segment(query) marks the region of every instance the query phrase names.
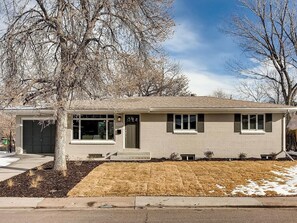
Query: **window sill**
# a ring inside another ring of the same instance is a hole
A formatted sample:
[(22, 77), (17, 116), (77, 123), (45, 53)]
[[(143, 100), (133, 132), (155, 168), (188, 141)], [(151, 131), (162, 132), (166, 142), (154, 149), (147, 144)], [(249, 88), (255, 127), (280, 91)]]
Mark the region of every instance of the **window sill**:
[(241, 134), (243, 134), (250, 135), (248, 134), (253, 135), (262, 135), (266, 133), (265, 131), (261, 130), (243, 130), (242, 129)]
[(177, 134), (197, 134), (197, 131), (195, 130), (174, 130), (174, 132), (172, 133)]
[(114, 145), (116, 142), (112, 140), (73, 140), (69, 143), (71, 144), (76, 145)]

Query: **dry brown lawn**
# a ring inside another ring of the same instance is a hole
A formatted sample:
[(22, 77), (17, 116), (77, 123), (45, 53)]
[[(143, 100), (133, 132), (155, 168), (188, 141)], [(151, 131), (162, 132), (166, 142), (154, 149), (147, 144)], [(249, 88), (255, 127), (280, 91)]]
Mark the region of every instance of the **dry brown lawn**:
[[(127, 162), (123, 162), (105, 163), (97, 167), (92, 171), (68, 193), (68, 196), (76, 197), (79, 196), (169, 196), (229, 196), (234, 188), (239, 185), (246, 185), (249, 179), (260, 183), (262, 179), (269, 180), (274, 180), (277, 176), (270, 171), (281, 171), (285, 168), (296, 166), (297, 162), (285, 161), (208, 161), (187, 162), (185, 161), (177, 162), (171, 161), (165, 162), (149, 162), (145, 163)], [(244, 196), (239, 193), (238, 196)]]

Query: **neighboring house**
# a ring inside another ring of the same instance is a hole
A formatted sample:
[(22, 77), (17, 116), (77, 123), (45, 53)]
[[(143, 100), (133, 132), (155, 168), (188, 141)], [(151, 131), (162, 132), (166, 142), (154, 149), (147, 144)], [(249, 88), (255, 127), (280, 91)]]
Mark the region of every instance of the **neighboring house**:
[[(261, 154), (279, 153), (285, 147), (285, 114), (290, 111), (296, 111), (295, 107), (235, 100), (223, 99), (211, 97), (195, 97), (147, 97), (107, 100), (73, 101), (68, 111), (68, 119), (66, 151), (71, 159), (86, 158), (91, 154), (95, 157), (107, 157), (117, 153), (119, 156), (112, 156), (112, 159), (140, 159), (169, 157), (173, 152), (181, 154), (188, 154), (188, 158), (203, 158), (205, 151), (212, 151), (217, 158), (237, 158), (240, 152), (246, 153), (248, 157), (255, 157), (260, 158)], [(54, 153), (54, 147), (55, 127), (38, 121), (51, 119), (53, 112), (50, 108), (23, 108), (9, 110), (17, 115), (16, 144), (17, 150), (29, 153)]]

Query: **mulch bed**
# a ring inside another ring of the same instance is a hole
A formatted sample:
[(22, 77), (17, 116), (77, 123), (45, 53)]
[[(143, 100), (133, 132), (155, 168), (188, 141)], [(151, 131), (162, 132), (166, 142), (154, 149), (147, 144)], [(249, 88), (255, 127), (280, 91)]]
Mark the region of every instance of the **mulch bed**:
[(40, 167), (31, 170), (4, 181), (0, 182), (0, 197), (66, 197), (68, 192), (88, 174), (92, 170), (99, 165), (103, 163), (99, 161), (67, 161), (67, 172), (55, 171), (53, 169), (53, 162), (49, 162), (45, 164)]

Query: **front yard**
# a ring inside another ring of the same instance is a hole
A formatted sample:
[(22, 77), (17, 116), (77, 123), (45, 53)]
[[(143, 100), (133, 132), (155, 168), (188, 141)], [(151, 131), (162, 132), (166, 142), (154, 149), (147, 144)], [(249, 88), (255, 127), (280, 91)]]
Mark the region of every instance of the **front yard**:
[(7, 180), (0, 182), (0, 197), (66, 197), (68, 192), (78, 183), (91, 171), (96, 167), (102, 163), (97, 161), (87, 161), (83, 162), (77, 161), (67, 161), (68, 170), (66, 171), (58, 172), (53, 170), (53, 162), (48, 162), (43, 165), (13, 177)]
[(92, 171), (68, 193), (68, 196), (167, 196), (254, 196), (297, 195), (297, 162), (285, 161), (211, 161), (185, 162), (168, 162), (157, 162), (137, 163), (135, 162), (105, 163), (97, 167)]
[(52, 170), (53, 162), (46, 163), (42, 166), (26, 172), (5, 181), (0, 182), (0, 196), (19, 197), (64, 197), (68, 196), (72, 197), (93, 196), (285, 196), (289, 195), (293, 196), (297, 196), (297, 162), (287, 161), (188, 161), (140, 162), (109, 162), (87, 161), (68, 161), (68, 172), (57, 172)]

